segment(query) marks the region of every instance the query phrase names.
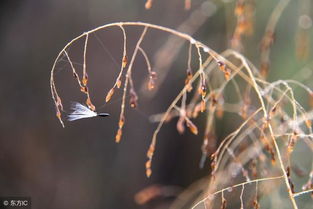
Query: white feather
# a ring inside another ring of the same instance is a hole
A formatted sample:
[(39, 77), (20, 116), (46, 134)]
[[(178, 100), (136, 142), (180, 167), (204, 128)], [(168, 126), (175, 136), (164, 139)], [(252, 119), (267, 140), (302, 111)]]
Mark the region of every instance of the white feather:
[(67, 118), (69, 122), (70, 121), (73, 121), (85, 118), (89, 118), (97, 116), (97, 113), (91, 110), (87, 107), (77, 102), (73, 102), (71, 108), (74, 111), (70, 113)]

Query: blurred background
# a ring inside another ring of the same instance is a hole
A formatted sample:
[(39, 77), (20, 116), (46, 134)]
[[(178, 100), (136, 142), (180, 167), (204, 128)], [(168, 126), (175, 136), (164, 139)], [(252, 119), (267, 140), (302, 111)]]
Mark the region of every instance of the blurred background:
[[(194, 182), (209, 174), (209, 165), (199, 169), (201, 154), (202, 135), (194, 136), (188, 132), (180, 136), (176, 130), (176, 120), (165, 125), (159, 135), (152, 168), (154, 174), (148, 179), (145, 175), (146, 152), (156, 125), (149, 121), (149, 116), (164, 111), (184, 84), (186, 65), (186, 46), (182, 46), (181, 59), (175, 59), (159, 91), (155, 92), (153, 97), (138, 90), (139, 98), (139, 107), (135, 110), (126, 107), (126, 123), (121, 142), (117, 145), (114, 140), (120, 108), (121, 92), (116, 93), (109, 104), (105, 105), (105, 95), (112, 86), (118, 73), (122, 50), (122, 33), (118, 28), (97, 32), (96, 36), (91, 37), (88, 47), (87, 63), (90, 80), (91, 96), (98, 110), (111, 113), (109, 118), (96, 118), (67, 123), (63, 129), (55, 116), (55, 109), (51, 96), (49, 83), (51, 67), (57, 55), (67, 42), (84, 32), (108, 23), (123, 21), (141, 21), (169, 27), (174, 29), (185, 23), (180, 29), (189, 33), (218, 52), (228, 48), (236, 21), (233, 17), (234, 4), (233, 0), (193, 0), (190, 10), (184, 10), (184, 0), (154, 0), (151, 10), (144, 10), (145, 0), (47, 0), (43, 1), (29, 0), (1, 0), (0, 5), (0, 58), (1, 62), (0, 91), (1, 98), (0, 137), (0, 196), (31, 196), (33, 208), (60, 209), (110, 208), (114, 209), (131, 208), (167, 208), (176, 195)], [(271, 62), (270, 80), (285, 79), (294, 77), (307, 83), (312, 73), (312, 65), (307, 64), (311, 57), (304, 61), (297, 60), (295, 53), (295, 40), (298, 24), (299, 6), (297, 1), (292, 1), (282, 15), (277, 28), (276, 41), (272, 49)], [(257, 1), (256, 6), (254, 35), (244, 39), (245, 48), (243, 52), (257, 67), (259, 63), (259, 45), (263, 35), (268, 18), (278, 1)], [(56, 83), (67, 112), (71, 101), (83, 102), (84, 98), (75, 84), (67, 62), (59, 61), (56, 71)], [(150, 30), (142, 45), (153, 62), (153, 56), (167, 39), (168, 34)], [(144, 205), (137, 205), (134, 199), (136, 193), (151, 185), (159, 185), (166, 193)], [(134, 78), (138, 89), (147, 75), (144, 59), (140, 56), (136, 61), (134, 69)], [(70, 47), (70, 54), (77, 67), (82, 67), (82, 41)], [(127, 47), (130, 54), (143, 28), (126, 28), (129, 42)], [(227, 127), (232, 124), (221, 121), (216, 131), (217, 136), (225, 136)], [(197, 122), (199, 129), (204, 130), (200, 118)], [(299, 70), (305, 74), (296, 75)]]

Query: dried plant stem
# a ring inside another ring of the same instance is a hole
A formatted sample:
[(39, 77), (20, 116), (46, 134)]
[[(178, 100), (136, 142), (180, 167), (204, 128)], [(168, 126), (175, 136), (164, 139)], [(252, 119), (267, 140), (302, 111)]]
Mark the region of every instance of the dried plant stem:
[(130, 62), (128, 66), (127, 72), (125, 76), (125, 82), (123, 91), (123, 95), (122, 99), (121, 108), (120, 119), (118, 131), (116, 135), (116, 142), (119, 142), (121, 138), (122, 133), (122, 129), (124, 125), (125, 119), (125, 105), (127, 90), (129, 80), (131, 82), (132, 82), (131, 77), (131, 73), (133, 64), (138, 52), (140, 44), (142, 42), (147, 30), (147, 27), (144, 27), (144, 29), (137, 43), (135, 48)]
[(125, 30), (123, 26), (121, 25), (119, 26), (122, 31), (123, 35), (123, 51), (122, 60), (121, 64), (122, 62), (120, 69), (120, 72), (113, 87), (113, 89), (116, 85), (119, 89), (118, 83), (120, 82), (121, 77), (123, 73), (123, 69), (125, 68), (125, 64), (122, 63), (125, 62), (125, 59), (127, 59), (127, 54), (126, 50), (127, 44), (127, 39)]
[[(287, 173), (286, 173), (284, 164), (283, 163), (280, 151), (274, 135), (273, 129), (271, 124), (269, 122), (268, 126), (270, 133), (276, 152), (280, 166), (282, 172), (284, 176), (285, 183), (287, 187), (288, 193), (294, 209), (297, 209), (298, 207), (292, 193), (291, 187), (289, 182), (288, 179)], [(265, 120), (268, 117), (264, 102), (258, 86), (254, 77), (245, 59), (239, 54), (237, 54), (238, 58), (241, 59), (243, 64), (246, 68), (254, 85), (253, 86), (259, 98), (263, 111)]]
[(308, 189), (310, 190), (303, 191), (296, 193), (293, 194), (294, 197), (298, 197), (304, 194), (306, 194), (312, 192), (313, 192), (313, 189)]
[(83, 59), (83, 79), (87, 77), (86, 68), (86, 61), (87, 47), (89, 36), (88, 32), (86, 35), (84, 46)]
[[(206, 112), (206, 118), (200, 165), (204, 165), (206, 157), (213, 152), (210, 148), (215, 145), (215, 117), (222, 117), (224, 111), (237, 113), (242, 119), (237, 128), (224, 139), (211, 157), (212, 179), (206, 192), (208, 196), (196, 203), (193, 208), (202, 203), (208, 203), (213, 200), (209, 198), (221, 193), (222, 200), (221, 208), (225, 209), (230, 202), (224, 194), (225, 190), (241, 187), (240, 200), (241, 209), (244, 207), (245, 184), (256, 183), (256, 194), (259, 182), (281, 179), (286, 186), (289, 198), (294, 209), (298, 208), (295, 197), (312, 191), (310, 182), (312, 177), (310, 177), (302, 192), (295, 193), (291, 175), (296, 171), (291, 170), (291, 153), (298, 137), (303, 138), (308, 147), (313, 151), (312, 132), (312, 123), (313, 113), (307, 111), (296, 99), (292, 87), (295, 85), (306, 91), (309, 95), (313, 95), (312, 90), (307, 86), (299, 82), (290, 80), (284, 81), (280, 80), (270, 83), (262, 79), (261, 72), (241, 54), (233, 50), (227, 50), (221, 53), (217, 53), (202, 43), (193, 39), (190, 35), (164, 27), (147, 23), (137, 22), (119, 22), (101, 26), (84, 33), (70, 41), (60, 52), (55, 60), (51, 71), (50, 84), (51, 92), (56, 108), (56, 115), (63, 127), (64, 125), (61, 115), (63, 106), (55, 85), (54, 76), (57, 63), (65, 56), (68, 61), (72, 72), (82, 92), (87, 95), (86, 103), (91, 110), (96, 110), (89, 97), (87, 67), (87, 50), (89, 35), (98, 31), (114, 27), (119, 27), (123, 35), (123, 50), (120, 71), (113, 86), (106, 96), (106, 103), (110, 100), (115, 88), (120, 88), (123, 83), (120, 117), (116, 137), (116, 142), (120, 142), (125, 121), (126, 102), (127, 94), (130, 94), (130, 107), (136, 107), (138, 98), (132, 76), (133, 67), (139, 52), (144, 57), (150, 80), (148, 87), (149, 91), (154, 88), (157, 73), (152, 68), (148, 55), (141, 45), (148, 31), (153, 29), (171, 34), (177, 38), (182, 38), (177, 47), (180, 48), (185, 41), (189, 44), (187, 62), (187, 77), (184, 85), (163, 114), (159, 114), (156, 118), (158, 122), (157, 126), (153, 133), (150, 145), (147, 152), (146, 173), (148, 178), (152, 173), (152, 162), (159, 132), (165, 123), (173, 117), (178, 117), (177, 129), (181, 134), (188, 127), (192, 133), (198, 135), (198, 128), (192, 121), (202, 112)], [(84, 38), (82, 77), (81, 79), (69, 55), (69, 47), (78, 40)], [(135, 26), (143, 29), (128, 62), (127, 53), (127, 45), (126, 26)], [(266, 30), (272, 33), (282, 12), (290, 0), (281, 0), (273, 13)], [(229, 186), (229, 183), (221, 180), (228, 177), (234, 180), (240, 173), (245, 178), (245, 182)], [(197, 60), (196, 69), (192, 69), (193, 47), (197, 50), (194, 54)], [(278, 146), (278, 140), (285, 143), (284, 139), (288, 139), (287, 149)], [(235, 103), (232, 98), (227, 98), (228, 89), (235, 93)], [(254, 200), (254, 207), (259, 208), (258, 193)], [(285, 107), (286, 103), (291, 106), (291, 110)], [(282, 176), (261, 178), (265, 176), (276, 176), (277, 174)], [(238, 10), (244, 1), (239, 1)], [(173, 60), (174, 56), (170, 56), (168, 60)], [(197, 85), (197, 91), (191, 91)], [(272, 166), (267, 164), (272, 159)], [(269, 44), (266, 49), (269, 55)], [(264, 172), (258, 173), (262, 168)], [(275, 162), (279, 164), (275, 166)]]
[[(233, 189), (237, 187), (241, 187), (248, 184), (255, 183), (259, 183), (264, 181), (275, 180), (284, 178), (284, 175), (281, 176), (271, 177), (257, 179), (248, 181), (247, 183), (247, 181), (237, 184), (224, 188), (213, 193), (210, 195), (216, 195), (225, 191), (230, 190), (228, 189)], [(195, 209), (198, 205), (205, 202), (209, 197), (206, 197), (204, 198), (197, 202), (198, 203), (194, 205), (191, 209)]]
[(147, 55), (145, 51), (139, 46), (138, 48), (141, 53), (143, 56), (145, 60), (147, 65), (147, 69), (150, 75), (152, 71), (151, 64)]
[(120, 22), (116, 23), (113, 23), (101, 26), (98, 27), (94, 29), (84, 33), (68, 42), (65, 46), (59, 53), (54, 62), (52, 67), (50, 79), (50, 85), (52, 97), (55, 103), (58, 118), (63, 127), (65, 126), (61, 117), (61, 112), (63, 109), (61, 108), (62, 104), (55, 86), (54, 75), (55, 69), (58, 62), (62, 55), (68, 48), (70, 46), (75, 42), (80, 39), (84, 37), (86, 37), (84, 49), (84, 61), (83, 68), (84, 74), (86, 77), (86, 51), (88, 39), (89, 34), (90, 34), (103, 29), (113, 27), (119, 27), (121, 28), (123, 32), (124, 42), (123, 53), (123, 57), (125, 57), (126, 53), (126, 34), (124, 29), (123, 26), (141, 26), (155, 29), (170, 33), (174, 35), (189, 41), (198, 45), (198, 46), (206, 49), (209, 50), (208, 47), (203, 44), (199, 42), (197, 42), (190, 36), (184, 33), (179, 32), (165, 27), (160, 26), (147, 23), (139, 22)]

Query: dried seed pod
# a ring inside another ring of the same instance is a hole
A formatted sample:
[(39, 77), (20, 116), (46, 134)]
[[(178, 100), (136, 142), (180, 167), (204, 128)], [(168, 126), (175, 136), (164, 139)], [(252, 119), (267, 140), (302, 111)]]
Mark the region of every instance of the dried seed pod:
[(238, 16), (242, 16), (244, 14), (245, 6), (244, 2), (242, 1), (237, 1), (236, 6), (234, 12), (235, 15)]
[(146, 169), (152, 168), (151, 167), (151, 163), (152, 165), (151, 160), (148, 160), (145, 165)]
[(212, 161), (210, 165), (211, 167), (212, 172), (214, 172), (214, 171), (216, 167), (216, 161), (214, 161), (216, 160)]
[(119, 128), (115, 137), (115, 142), (118, 143), (120, 142), (122, 135), (122, 130), (123, 129)]
[(125, 68), (127, 66), (128, 60), (127, 56), (123, 56), (122, 61), (122, 68)]
[(148, 83), (148, 89), (151, 90), (155, 88), (155, 84), (154, 80), (150, 79)]
[(221, 61), (217, 61), (217, 63), (219, 67), (220, 70), (224, 72), (226, 68), (226, 67), (225, 63)]
[(157, 79), (157, 75), (156, 72), (152, 71), (151, 71), (149, 76), (148, 89), (151, 90), (155, 88), (155, 80)]
[(155, 150), (155, 146), (154, 145), (150, 145), (150, 146), (147, 152), (147, 156), (150, 160), (151, 159), (153, 155)]
[(186, 120), (186, 124), (187, 126), (194, 135), (197, 135), (198, 133), (198, 127), (197, 129), (196, 125), (193, 124), (190, 120)]
[(152, 5), (153, 0), (152, 2), (152, 0), (147, 0), (145, 4), (145, 9), (148, 9), (146, 10), (151, 9)]
[(118, 79), (115, 84), (117, 87), (118, 88), (120, 88), (122, 83), (121, 79)]
[(146, 169), (146, 176), (149, 178), (152, 174), (152, 170), (149, 168), (150, 169)]
[(260, 203), (259, 205), (258, 201), (256, 197), (253, 202), (253, 205), (254, 209), (259, 209), (260, 207)]
[(224, 76), (226, 80), (229, 80), (231, 75), (231, 72), (229, 68), (226, 68), (224, 72)]
[(61, 113), (59, 109), (57, 108), (56, 112), (56, 116), (60, 121), (61, 119)]
[(207, 89), (205, 84), (202, 84), (201, 87), (201, 95), (203, 99), (206, 95), (206, 91)]
[(109, 102), (114, 93), (114, 88), (111, 88), (109, 92), (107, 94), (106, 98), (106, 102)]
[(146, 176), (149, 178), (150, 177), (152, 173), (151, 167), (152, 163), (150, 158), (146, 163), (145, 165), (146, 169)]
[(187, 90), (189, 93), (192, 89), (192, 85), (191, 87), (190, 80), (191, 80), (193, 76), (192, 72), (190, 68), (188, 68), (187, 71), (187, 76), (185, 80), (185, 85), (187, 86)]
[(118, 125), (120, 129), (124, 126), (125, 122), (125, 117), (124, 116), (120, 116), (120, 119)]
[(88, 77), (87, 73), (85, 73), (82, 79), (82, 83), (85, 87), (87, 85), (88, 81)]

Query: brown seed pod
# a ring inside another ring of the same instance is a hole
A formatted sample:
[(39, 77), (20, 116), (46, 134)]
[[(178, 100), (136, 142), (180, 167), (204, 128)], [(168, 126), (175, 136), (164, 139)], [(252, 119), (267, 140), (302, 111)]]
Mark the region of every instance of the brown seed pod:
[(242, 1), (237, 1), (236, 8), (235, 6), (234, 14), (237, 16), (242, 16), (244, 12), (245, 6), (244, 2)]
[(150, 160), (151, 159), (155, 150), (155, 149), (154, 145), (150, 145), (150, 146), (147, 152), (147, 156)]
[(106, 98), (106, 102), (109, 102), (114, 93), (114, 88), (110, 89), (110, 90), (107, 94)]
[(149, 168), (150, 169), (146, 169), (146, 176), (149, 178), (152, 174), (152, 170)]
[(195, 125), (189, 120), (187, 120), (186, 123), (187, 126), (194, 135), (197, 135), (198, 133), (198, 128), (195, 126), (197, 125)]
[(224, 72), (224, 76), (226, 80), (229, 80), (231, 75), (231, 72), (229, 68), (226, 68)]
[(87, 73), (83, 76), (82, 83), (85, 87), (86, 86), (88, 82), (88, 77)]
[(56, 111), (56, 116), (60, 121), (61, 117), (61, 113), (58, 108)]
[(120, 116), (120, 119), (118, 125), (120, 129), (124, 126), (125, 122), (125, 117), (124, 116)]
[(127, 66), (128, 60), (127, 56), (123, 56), (122, 61), (122, 68), (125, 68)]
[(225, 63), (221, 61), (217, 61), (217, 63), (219, 67), (220, 70), (224, 72), (225, 72), (226, 67)]
[(155, 88), (155, 80), (157, 79), (157, 75), (156, 72), (152, 71), (151, 71), (149, 76), (148, 89), (151, 90)]
[(200, 90), (199, 90), (202, 97), (203, 99), (206, 95), (206, 92), (207, 88), (205, 82), (203, 82), (200, 88)]
[(151, 9), (152, 5), (153, 0), (152, 2), (152, 0), (147, 0), (145, 4), (145, 9), (148, 9), (146, 10)]
[(122, 130), (123, 129), (119, 128), (115, 137), (115, 142), (118, 143), (120, 142), (122, 135)]
[(259, 209), (260, 207), (260, 206), (257, 199), (255, 198), (254, 202), (253, 200), (253, 205), (254, 209)]
[(120, 88), (122, 83), (121, 79), (118, 79), (115, 84), (117, 87), (118, 88)]

